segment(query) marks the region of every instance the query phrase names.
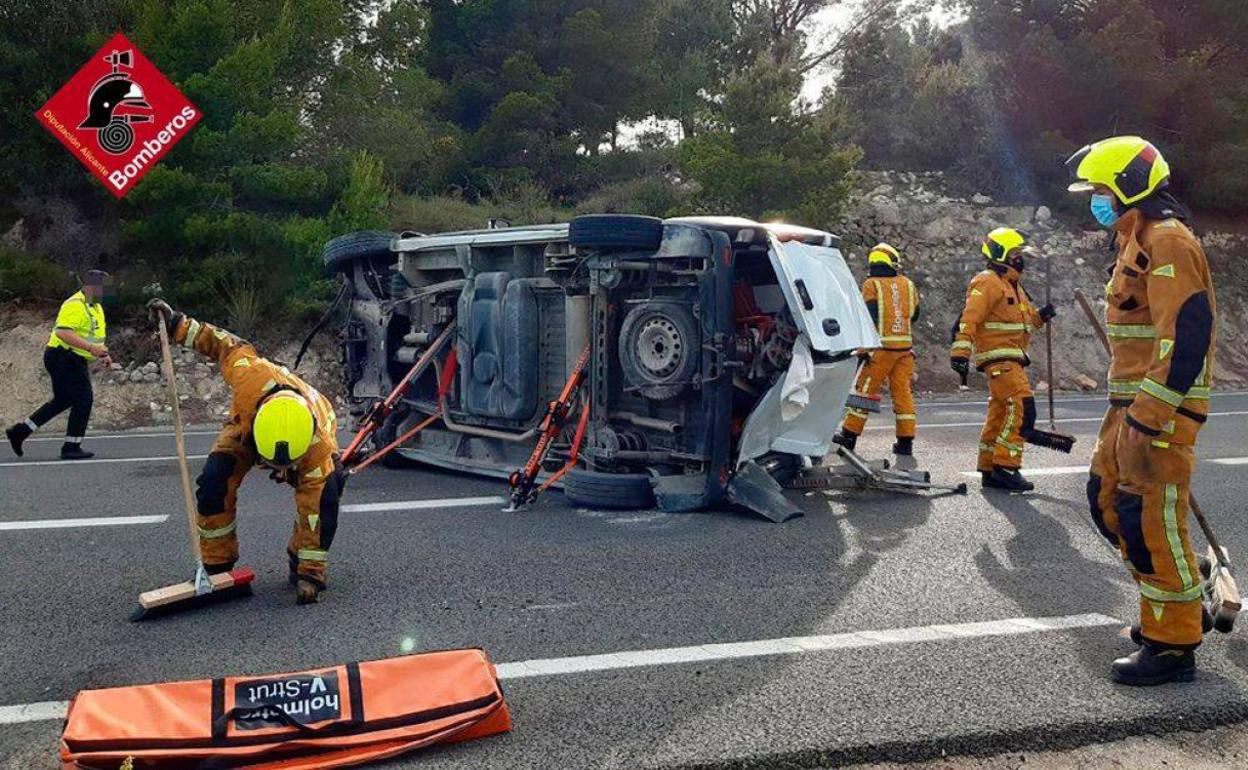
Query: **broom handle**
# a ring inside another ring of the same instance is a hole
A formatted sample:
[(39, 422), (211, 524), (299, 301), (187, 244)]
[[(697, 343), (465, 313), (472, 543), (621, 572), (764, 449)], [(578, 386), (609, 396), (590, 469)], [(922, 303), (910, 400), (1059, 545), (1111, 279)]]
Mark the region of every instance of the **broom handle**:
[[(1205, 516), (1203, 510), (1197, 501), (1193, 491), (1189, 491), (1189, 501), (1191, 510), (1208, 542), (1213, 548), (1216, 558), (1223, 567), (1229, 569), (1230, 564), (1220, 546), (1211, 526)], [(1084, 311), (1093, 329), (1101, 341), (1107, 353), (1112, 353), (1109, 339), (1100, 321), (1088, 300), (1081, 290), (1075, 289), (1076, 300)]]
[(171, 404), (174, 433), (191, 542), (191, 549), (197, 565), (202, 563), (199, 539), (197, 535), (198, 523), (185, 448), (182, 421), (180, 415), (180, 404), (176, 384), (172, 355), (164, 320), (160, 318), (157, 322), (164, 372)]

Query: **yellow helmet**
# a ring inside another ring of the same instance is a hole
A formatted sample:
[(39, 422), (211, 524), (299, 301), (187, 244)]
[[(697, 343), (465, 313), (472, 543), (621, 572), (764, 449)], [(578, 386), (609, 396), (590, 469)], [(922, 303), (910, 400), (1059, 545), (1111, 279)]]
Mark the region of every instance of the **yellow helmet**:
[(1170, 175), (1170, 167), (1156, 147), (1144, 139), (1136, 136), (1122, 136), (1103, 140), (1080, 149), (1067, 160), (1066, 165), (1076, 181), (1069, 186), (1070, 192), (1089, 192), (1094, 190), (1096, 185), (1102, 185), (1112, 190), (1122, 204), (1130, 205), (1147, 197), (1166, 186)]
[(281, 390), (267, 398), (261, 403), (253, 422), (253, 438), (258, 452), (264, 460), (279, 465), (288, 465), (302, 457), (311, 445), (315, 429), (315, 421), (311, 407), (303, 396), (295, 391)]
[(869, 264), (884, 264), (896, 270), (900, 270), (902, 265), (901, 256), (897, 249), (886, 243), (881, 242), (872, 248), (867, 259)]
[(1020, 249), (1027, 245), (1027, 236), (1022, 232), (1012, 228), (1002, 227), (991, 231), (983, 243), (981, 251), (985, 258), (996, 264), (1008, 265), (1013, 261), (1011, 257), (1021, 257)]

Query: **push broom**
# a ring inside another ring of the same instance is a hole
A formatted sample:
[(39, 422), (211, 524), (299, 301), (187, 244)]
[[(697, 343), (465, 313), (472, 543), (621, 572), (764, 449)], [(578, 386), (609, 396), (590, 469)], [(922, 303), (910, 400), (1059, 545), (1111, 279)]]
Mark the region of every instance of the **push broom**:
[(139, 595), (139, 606), (131, 615), (131, 621), (138, 621), (252, 593), (250, 583), (255, 579), (251, 569), (237, 568), (227, 572), (209, 575), (204, 566), (200, 547), (195, 500), (192, 492), (171, 350), (163, 318), (157, 320), (157, 333), (160, 341), (164, 376), (166, 380), (171, 404), (174, 433), (192, 551), (196, 567), (192, 580), (145, 592)]

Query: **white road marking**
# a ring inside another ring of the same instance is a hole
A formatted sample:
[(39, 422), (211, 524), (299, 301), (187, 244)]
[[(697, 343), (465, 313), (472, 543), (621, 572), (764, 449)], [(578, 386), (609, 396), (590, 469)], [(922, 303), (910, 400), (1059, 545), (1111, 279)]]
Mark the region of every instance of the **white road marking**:
[[(84, 460), (59, 460), (21, 461), (0, 463), (1, 468), (23, 468), (47, 466), (73, 467), (91, 464), (109, 464), (176, 461), (177, 455), (163, 456), (138, 457), (130, 458), (96, 458)], [(208, 455), (201, 454), (197, 455), (188, 455), (187, 460), (193, 460), (204, 459)]]
[(50, 701), (8, 706), (0, 706), (0, 725), (16, 724), (29, 722), (59, 720), (64, 719), (68, 708), (68, 701)]
[[(1057, 404), (1092, 403), (1104, 403), (1108, 400), (1104, 393), (1098, 396), (1087, 397), (1058, 395), (1055, 400)], [(945, 401), (919, 401), (918, 406), (930, 407), (947, 406), (951, 407), (971, 405), (978, 403), (972, 399)], [(1220, 391), (1212, 394), (1213, 399), (1248, 395), (1248, 391)], [(1048, 398), (1044, 392), (1036, 393), (1037, 401)]]
[(1222, 465), (1234, 466), (1241, 465), (1248, 465), (1248, 457), (1237, 457), (1235, 458), (1222, 458), (1212, 459), (1207, 462)]
[[(920, 428), (953, 428), (970, 427), (983, 428), (983, 420), (977, 421), (946, 423), (924, 423), (921, 419), (918, 424)], [(1066, 423), (1101, 423), (1104, 416), (1090, 417), (1058, 418), (1057, 422), (1059, 426)], [(1241, 411), (1212, 412), (1207, 415), (1211, 418), (1218, 417), (1248, 415), (1248, 410)], [(891, 424), (883, 425), (867, 426), (864, 431), (893, 431), (895, 427)], [(884, 413), (881, 417), (887, 419), (888, 415)]]
[[(1100, 614), (1091, 614), (1037, 618), (1017, 618), (991, 621), (866, 631), (817, 636), (811, 636), (657, 649), (503, 663), (496, 666), (499, 679), (515, 679), (584, 673), (644, 667), (818, 652), (836, 649), (854, 649), (938, 641), (946, 641), (1122, 625), (1122, 621)], [(0, 706), (0, 725), (64, 719), (68, 706), (67, 701)]]
[[(1024, 468), (1025, 476), (1046, 476), (1084, 474), (1089, 471), (1089, 466), (1085, 465), (1079, 466), (1062, 466), (1050, 467)], [(981, 475), (979, 471), (963, 471), (961, 475), (972, 478), (977, 478)]]
[(81, 518), (15, 521), (0, 521), (0, 531), (32, 530), (133, 525), (163, 523), (168, 519), (168, 515), (144, 515), (140, 516)]
[(505, 504), (508, 499), (501, 496), (452, 498), (344, 505), (339, 509), (345, 513), (357, 513), (414, 510), (461, 507), (472, 507)]
[(799, 637), (624, 652), (504, 663), (497, 666), (500, 679), (513, 679), (695, 662), (795, 654), (836, 649), (849, 649), (1022, 634), (1123, 624), (1118, 620), (1099, 613), (1068, 616), (1041, 618), (1018, 618), (994, 621), (855, 632), (831, 635)]
[[(174, 438), (174, 433), (138, 432), (129, 433), (109, 434), (87, 434), (83, 442), (88, 443), (99, 440), (122, 440), (137, 439)], [(59, 443), (65, 442), (63, 437), (32, 437), (26, 439), (24, 443), (54, 442)], [(217, 436), (220, 431), (184, 431), (183, 435), (187, 437), (196, 436)]]

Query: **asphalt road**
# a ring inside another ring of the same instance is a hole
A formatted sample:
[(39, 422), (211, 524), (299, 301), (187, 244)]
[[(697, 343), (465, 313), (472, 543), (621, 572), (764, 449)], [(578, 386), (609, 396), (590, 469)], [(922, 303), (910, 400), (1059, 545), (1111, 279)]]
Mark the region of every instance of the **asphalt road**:
[[(792, 767), (1066, 747), (1161, 731), (1198, 729), (1248, 719), (1248, 640), (1243, 633), (1212, 637), (1199, 653), (1198, 683), (1143, 691), (1115, 686), (1107, 679), (1108, 662), (1131, 649), (1118, 632), (1136, 611), (1135, 592), (1121, 565), (1087, 520), (1083, 475), (1103, 401), (1063, 398), (1059, 422), (1080, 439), (1071, 457), (1032, 448), (1027, 457), (1039, 489), (1024, 497), (984, 494), (961, 472), (973, 469), (981, 403), (946, 402), (921, 405), (917, 461), (939, 481), (970, 481), (969, 497), (843, 492), (799, 496), (807, 516), (780, 526), (734, 512), (680, 514), (578, 511), (553, 492), (527, 513), (502, 513), (499, 482), (424, 470), (372, 470), (353, 480), (346, 504), (406, 503), (344, 514), (331, 557), (331, 588), (321, 605), (297, 608), (285, 579), (285, 547), (293, 511), (289, 491), (254, 473), (239, 496), (243, 562), (258, 572), (255, 597), (138, 625), (126, 622), (138, 592), (188, 577), (188, 543), (172, 441), (168, 435), (120, 434), (88, 440), (101, 463), (55, 463), (56, 438), (32, 443), (25, 459), (0, 456), (0, 767), (54, 768), (60, 703), (80, 689), (189, 678), (279, 672), (429, 649), (480, 646), (499, 664), (516, 727), (509, 735), (420, 754), (384, 767), (474, 768)], [(1217, 394), (1198, 452), (1197, 490), (1231, 553), (1248, 554), (1248, 394)], [(883, 456), (892, 441), (886, 416), (875, 418), (859, 447), (867, 456)], [(191, 435), (191, 454), (205, 454), (212, 435)]]

